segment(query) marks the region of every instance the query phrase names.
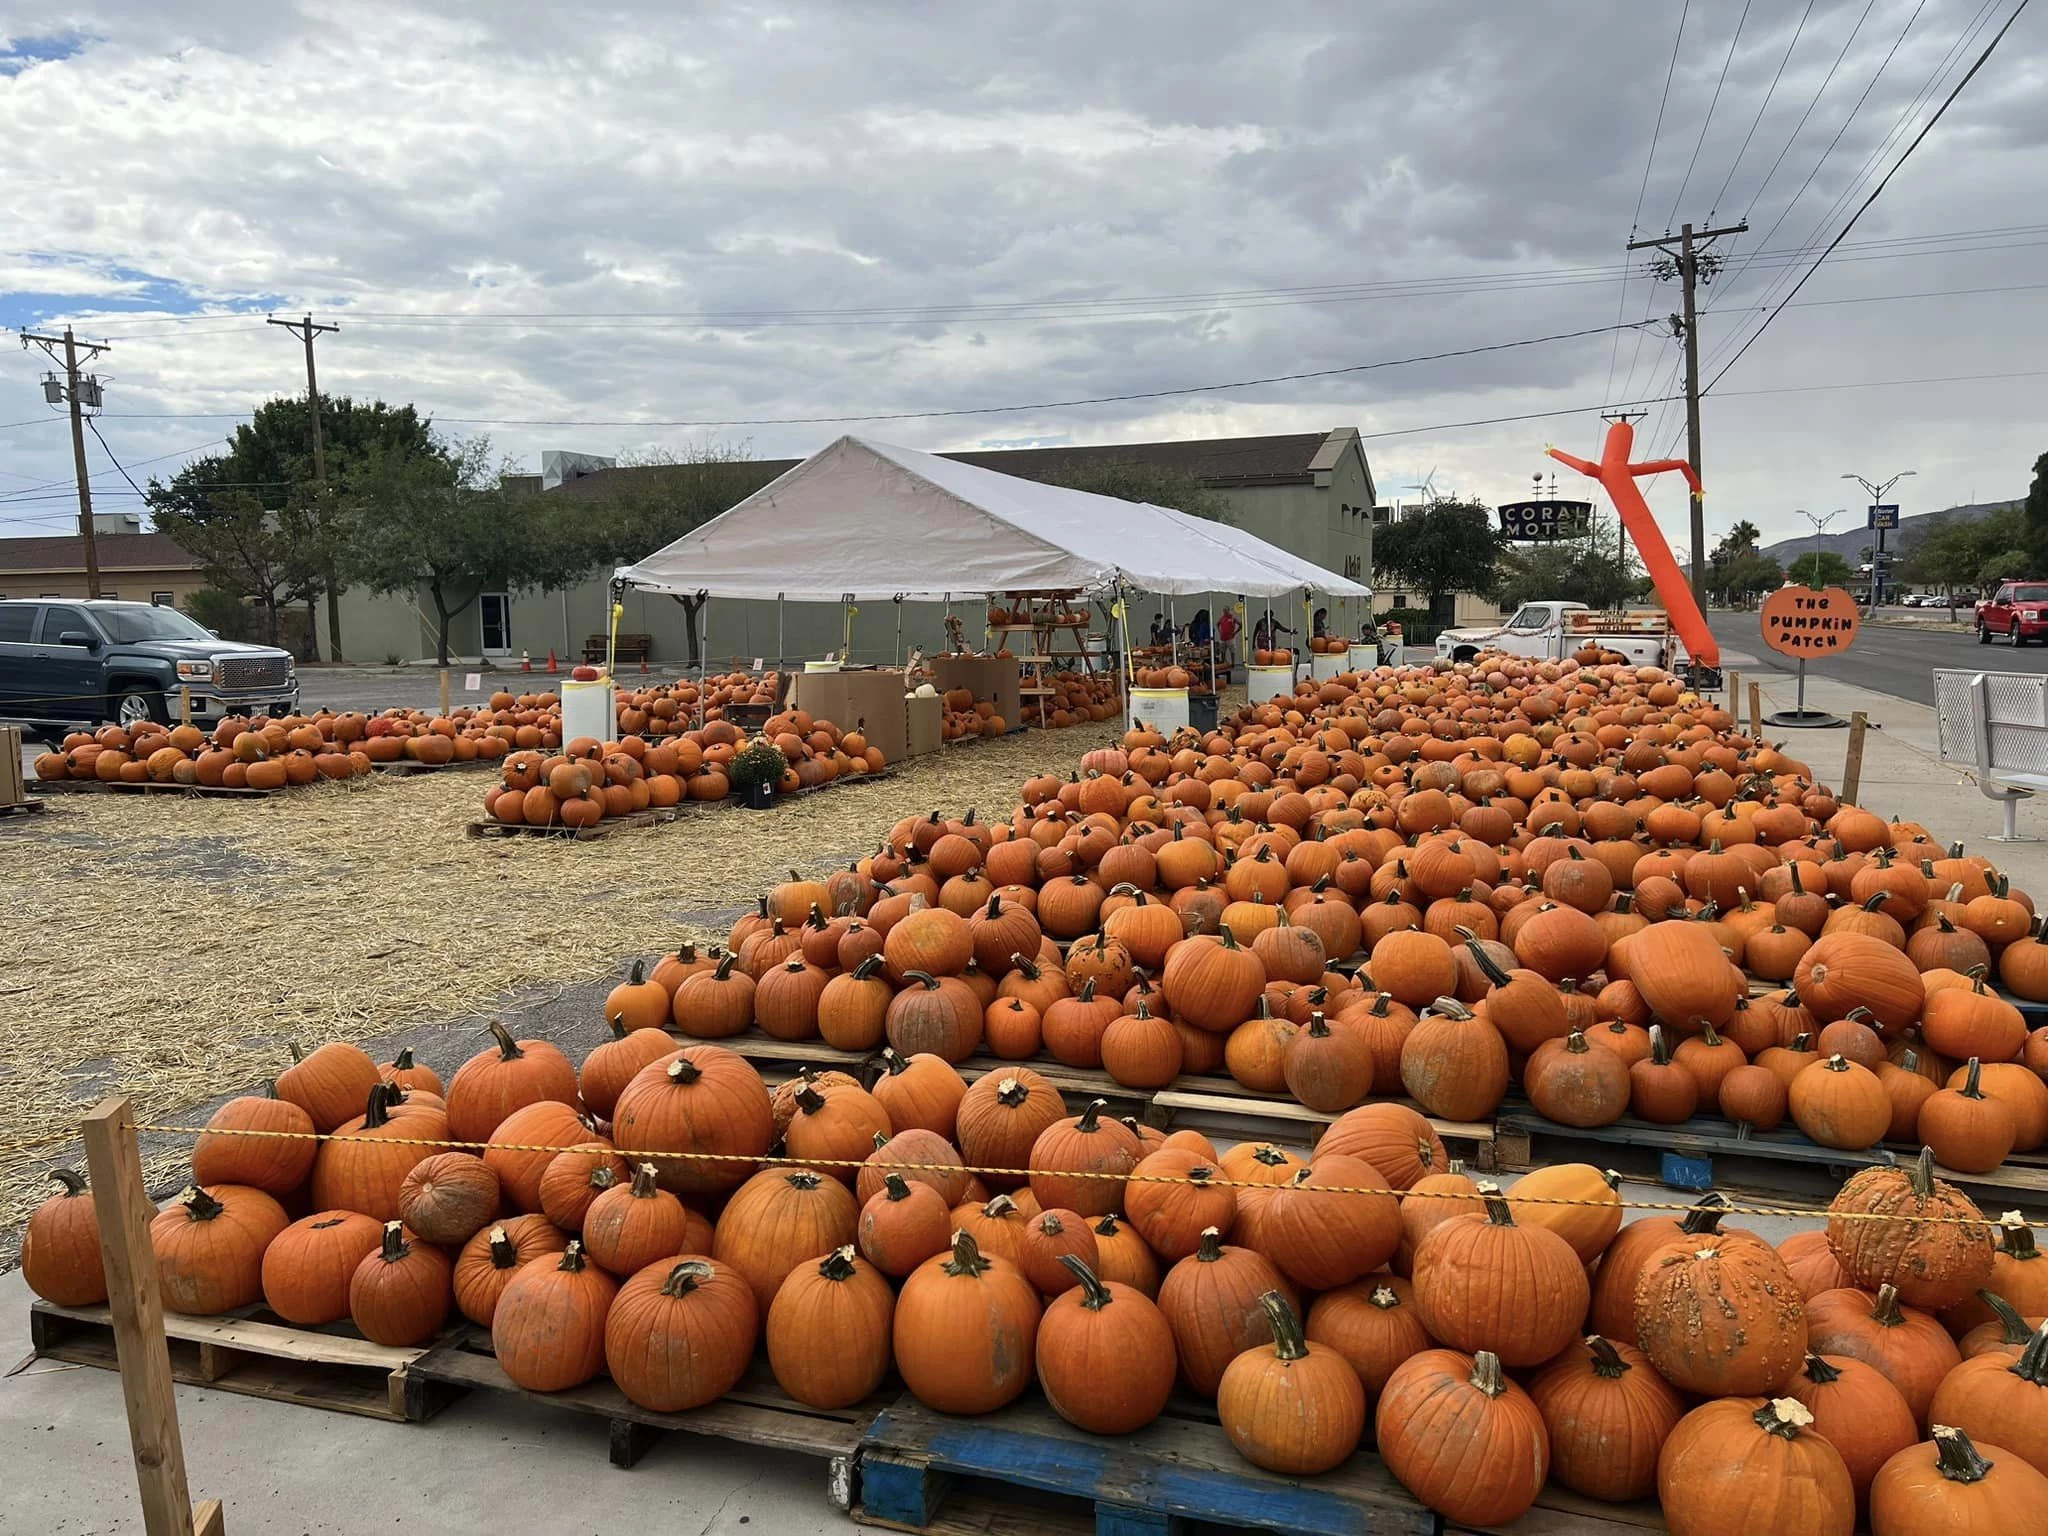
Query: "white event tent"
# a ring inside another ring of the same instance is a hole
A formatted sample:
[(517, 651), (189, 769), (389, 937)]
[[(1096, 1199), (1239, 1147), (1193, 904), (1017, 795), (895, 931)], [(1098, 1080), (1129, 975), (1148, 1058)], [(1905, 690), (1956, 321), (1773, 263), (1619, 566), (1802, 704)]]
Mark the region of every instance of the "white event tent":
[(962, 597), (1014, 592), (1105, 591), (1119, 587), (1165, 594), (1224, 592), (1269, 597), (1309, 587), (1334, 596), (1370, 596), (1370, 589), (1305, 561), (1243, 531), (1164, 508), (1045, 484), (850, 435), (843, 436), (721, 515), (617, 573), (619, 582), (668, 593), (815, 602)]

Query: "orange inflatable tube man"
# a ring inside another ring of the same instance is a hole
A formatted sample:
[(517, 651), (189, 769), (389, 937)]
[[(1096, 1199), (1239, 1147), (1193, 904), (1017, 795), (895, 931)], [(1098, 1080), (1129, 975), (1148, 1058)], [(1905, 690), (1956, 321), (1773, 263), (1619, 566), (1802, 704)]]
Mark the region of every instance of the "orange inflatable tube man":
[(1700, 483), (1686, 459), (1666, 459), (1635, 463), (1628, 462), (1633, 443), (1633, 425), (1624, 420), (1611, 423), (1597, 464), (1550, 447), (1550, 457), (1600, 482), (1614, 504), (1691, 659), (1708, 667), (1719, 667), (1719, 650), (1689, 585), (1635, 482), (1637, 478), (1673, 470), (1685, 475), (1695, 499), (1704, 499)]

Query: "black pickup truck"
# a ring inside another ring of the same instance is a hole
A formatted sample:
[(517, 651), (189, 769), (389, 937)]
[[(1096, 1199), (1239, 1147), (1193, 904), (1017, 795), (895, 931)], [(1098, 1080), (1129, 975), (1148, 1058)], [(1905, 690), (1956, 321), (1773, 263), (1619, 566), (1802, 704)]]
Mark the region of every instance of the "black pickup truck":
[(224, 641), (176, 609), (133, 602), (72, 599), (0, 600), (0, 718), (44, 723), (172, 721), (180, 716), (181, 690), (190, 690), (192, 723), (205, 726), (231, 715), (294, 713), (299, 688), (292, 656), (282, 649)]

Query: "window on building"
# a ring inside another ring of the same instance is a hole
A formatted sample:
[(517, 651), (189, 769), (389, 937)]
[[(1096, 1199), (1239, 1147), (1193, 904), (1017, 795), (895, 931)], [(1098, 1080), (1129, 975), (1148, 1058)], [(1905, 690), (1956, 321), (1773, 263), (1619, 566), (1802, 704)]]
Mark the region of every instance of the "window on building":
[(103, 589), (100, 595), (101, 600), (112, 601), (119, 601), (119, 592), (112, 589)]
[(175, 606), (174, 594), (169, 591), (152, 591), (150, 601), (153, 606), (168, 607)]

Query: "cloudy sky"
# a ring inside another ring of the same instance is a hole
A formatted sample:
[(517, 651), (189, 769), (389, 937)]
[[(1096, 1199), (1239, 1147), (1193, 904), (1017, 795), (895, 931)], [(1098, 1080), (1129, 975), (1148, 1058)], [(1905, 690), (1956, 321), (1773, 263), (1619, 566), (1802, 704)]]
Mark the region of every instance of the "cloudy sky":
[[(135, 506), (116, 460), (141, 481), (212, 445), (256, 401), (303, 387), (302, 352), (264, 313), (339, 322), (318, 352), (324, 389), (411, 403), (532, 466), (547, 447), (622, 454), (716, 440), (798, 455), (848, 430), (931, 449), (1359, 427), (1385, 498), (1422, 482), (1499, 501), (1524, 491), (1548, 441), (1594, 453), (1601, 406), (1671, 394), (1678, 348), (1667, 334), (1601, 329), (1671, 312), (1677, 292), (1622, 256), (1629, 233), (1748, 218), (1703, 317), (1709, 533), (1745, 515), (1776, 537), (1802, 527), (1793, 510), (1862, 504), (1840, 473), (1918, 472), (1899, 489), (1908, 511), (2019, 494), (2048, 439), (2048, 279), (2048, 7), (2034, 6), (1791, 308), (1779, 304), (2020, 0), (1572, 0), (1571, 5), (1194, 1), (1012, 5), (875, 0), (431, 6), (380, 0), (10, 0), (0, 8), (0, 137), (11, 147), (0, 221), (0, 323), (107, 337), (105, 414), (88, 456), (106, 508)], [(62, 532), (72, 511), (68, 435), (40, 390), (43, 357), (0, 351), (0, 533)], [(1682, 408), (1648, 403), (1644, 452), (1682, 451)], [(1398, 365), (1187, 394), (1175, 391), (1370, 363)], [(1600, 333), (1419, 363), (1404, 360), (1582, 331)], [(1674, 537), (1685, 515), (1675, 480), (1653, 498)], [(1770, 329), (1718, 378), (1765, 317)]]

